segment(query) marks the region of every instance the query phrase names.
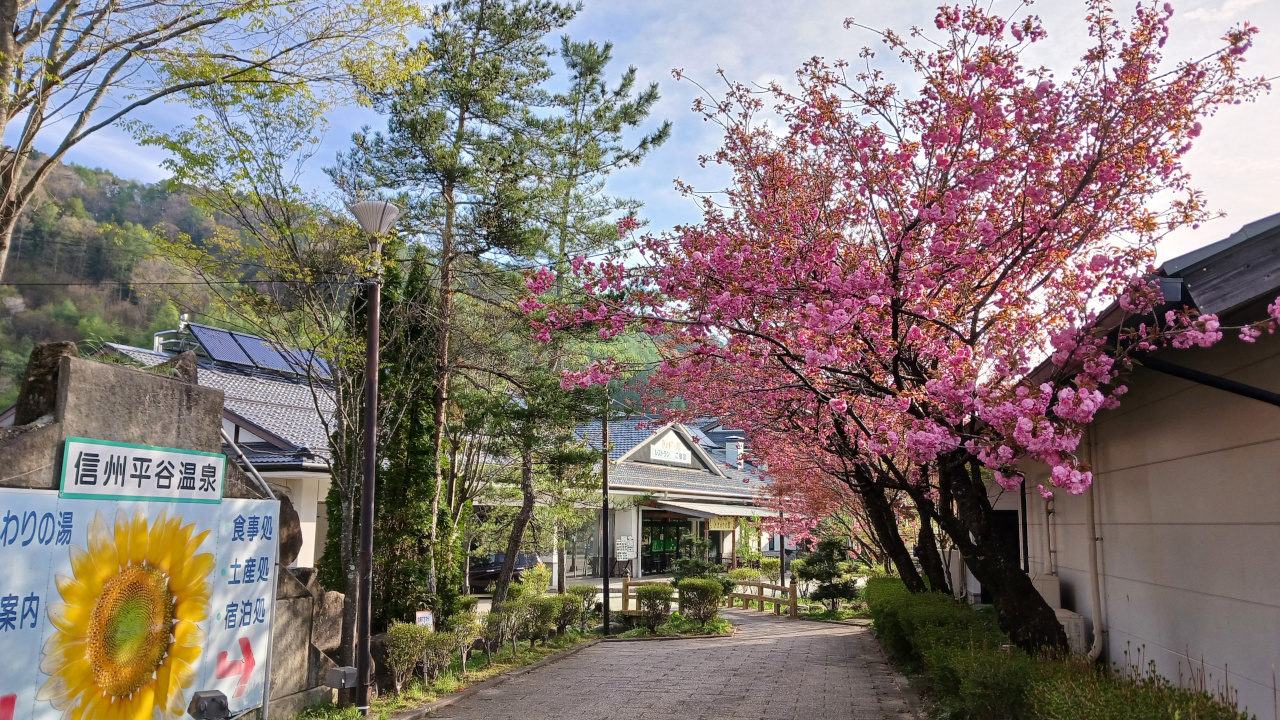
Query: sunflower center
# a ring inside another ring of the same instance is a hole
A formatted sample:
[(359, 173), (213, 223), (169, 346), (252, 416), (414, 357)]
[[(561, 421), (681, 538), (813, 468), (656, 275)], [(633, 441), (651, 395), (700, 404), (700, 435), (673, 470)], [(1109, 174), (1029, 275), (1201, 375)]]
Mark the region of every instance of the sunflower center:
[(88, 656), (96, 684), (108, 694), (120, 697), (131, 695), (149, 681), (163, 660), (169, 647), (174, 616), (174, 601), (165, 575), (157, 569), (144, 565), (128, 567), (106, 583), (91, 611), (87, 638)]

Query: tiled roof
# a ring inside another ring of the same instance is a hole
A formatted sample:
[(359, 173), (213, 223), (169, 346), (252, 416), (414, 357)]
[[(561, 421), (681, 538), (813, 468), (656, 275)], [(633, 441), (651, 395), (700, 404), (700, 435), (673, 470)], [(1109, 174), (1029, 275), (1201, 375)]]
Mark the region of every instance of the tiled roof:
[[(223, 390), (225, 396), (224, 408), (292, 447), (284, 450), (268, 443), (248, 443), (241, 446), (253, 465), (323, 467), (329, 456), (328, 435), (322, 417), (331, 417), (333, 410), (333, 398), (322, 385), (311, 386), (303, 377), (294, 374), (272, 372), (214, 362), (202, 357), (197, 360), (199, 385)], [(111, 350), (145, 366), (154, 366), (171, 359), (173, 354), (112, 343), (107, 343)]]
[(104, 346), (146, 367), (150, 367), (161, 364), (171, 359), (173, 355), (169, 353), (159, 352), (116, 343), (105, 343)]
[[(668, 425), (662, 419), (650, 416), (635, 416), (628, 418), (610, 419), (610, 459), (614, 461), (610, 474), (611, 487), (677, 492), (712, 493), (728, 496), (756, 496), (767, 488), (768, 480), (757, 468), (745, 463), (742, 469), (726, 465), (725, 449), (697, 427), (676, 424), (691, 436), (716, 464), (722, 475), (699, 469), (690, 469), (629, 460), (617, 462), (637, 446), (652, 438), (655, 433)], [(596, 422), (580, 426), (576, 431), (591, 448), (601, 448), (601, 423)]]
[[(211, 367), (200, 364), (199, 379), (201, 385), (222, 389), (226, 396), (224, 406), (228, 410), (298, 448), (304, 448), (321, 457), (327, 458), (329, 454), (328, 437), (320, 412), (331, 418), (334, 400), (319, 385), (313, 390), (306, 381), (294, 376), (219, 367)], [(317, 412), (317, 400), (321, 411)]]
[[(240, 443), (240, 448), (253, 466), (265, 471), (288, 469), (299, 469), (322, 470), (327, 469), (327, 463), (322, 459), (315, 457), (310, 452), (282, 450), (269, 443), (252, 442), (254, 443)], [(223, 449), (230, 457), (234, 457), (234, 452), (228, 446)]]

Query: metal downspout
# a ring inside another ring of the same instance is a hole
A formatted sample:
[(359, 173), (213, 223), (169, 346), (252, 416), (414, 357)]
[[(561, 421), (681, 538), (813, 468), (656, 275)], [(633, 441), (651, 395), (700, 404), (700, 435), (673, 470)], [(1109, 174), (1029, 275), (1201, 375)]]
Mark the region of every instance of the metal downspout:
[[(275, 629), (275, 609), (278, 590), (279, 574), (282, 570), (279, 561), (279, 550), (277, 549), (276, 557), (277, 561), (272, 580), (272, 620), (264, 669), (264, 691), (262, 712), (259, 720), (269, 720), (269, 709), (271, 698), (271, 676)], [(238, 460), (256, 480), (271, 500), (278, 502), (278, 499), (268, 484), (244, 454), (224, 428), (220, 431), (222, 438), (234, 451)]]
[(1098, 476), (1096, 461), (1096, 435), (1094, 426), (1090, 424), (1086, 429), (1087, 447), (1090, 466), (1093, 473), (1093, 481), (1087, 493), (1087, 531), (1089, 539), (1089, 577), (1090, 581), (1092, 618), (1094, 628), (1092, 645), (1088, 654), (1089, 662), (1096, 662), (1101, 654), (1106, 630), (1102, 620), (1098, 555), (1101, 538), (1096, 531), (1095, 508), (1096, 485)]

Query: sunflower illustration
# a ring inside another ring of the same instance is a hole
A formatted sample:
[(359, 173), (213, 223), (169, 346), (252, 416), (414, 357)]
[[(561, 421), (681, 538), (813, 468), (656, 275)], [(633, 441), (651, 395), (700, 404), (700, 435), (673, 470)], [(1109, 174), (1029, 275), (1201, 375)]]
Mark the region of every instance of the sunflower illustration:
[(212, 553), (195, 554), (210, 531), (193, 536), (195, 524), (182, 525), (182, 517), (162, 510), (150, 527), (142, 509), (131, 518), (119, 510), (113, 527), (99, 511), (87, 528), (87, 550), (71, 547), (72, 578), (59, 574), (56, 581), (62, 602), (50, 604), (47, 615), (56, 629), (45, 643), (40, 669), (49, 676), (36, 697), (63, 711), (62, 720), (145, 720), (181, 717), (186, 709), (184, 691), (193, 681), (205, 634), (197, 625), (207, 618), (210, 587), (206, 580), (215, 563)]

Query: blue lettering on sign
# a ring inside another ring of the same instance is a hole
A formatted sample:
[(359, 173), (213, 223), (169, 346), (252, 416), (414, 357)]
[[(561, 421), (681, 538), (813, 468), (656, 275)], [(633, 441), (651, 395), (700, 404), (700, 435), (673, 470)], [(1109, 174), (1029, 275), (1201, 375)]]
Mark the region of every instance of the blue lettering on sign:
[(73, 512), (60, 512), (61, 520), (50, 512), (40, 514), (35, 511), (29, 511), (16, 513), (6, 509), (3, 518), (0, 518), (0, 548), (15, 545), (26, 547), (33, 544), (47, 546), (55, 543), (59, 545), (70, 545)]
[(41, 596), (31, 592), (24, 597), (10, 592), (0, 596), (0, 632), (30, 630), (36, 628), (40, 615)]

